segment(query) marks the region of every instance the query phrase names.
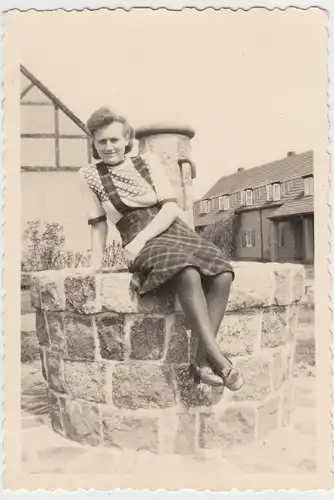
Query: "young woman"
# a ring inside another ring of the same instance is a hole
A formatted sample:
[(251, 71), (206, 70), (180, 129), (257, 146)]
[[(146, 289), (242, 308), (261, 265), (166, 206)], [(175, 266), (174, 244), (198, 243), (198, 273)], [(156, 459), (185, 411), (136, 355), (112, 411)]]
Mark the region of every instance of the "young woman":
[(132, 128), (124, 117), (116, 115), (108, 108), (102, 108), (93, 113), (87, 124), (93, 143), (93, 155), (98, 163), (83, 168), (78, 172), (87, 210), (88, 223), (91, 227), (92, 271), (97, 273), (101, 270), (107, 235), (107, 219), (117, 227), (121, 237), (125, 260), (132, 275), (131, 285), (140, 295), (150, 292), (167, 283), (174, 288), (192, 331), (198, 335), (200, 342), (195, 365), (195, 378), (211, 385), (224, 385), (233, 392), (240, 389), (245, 381), (233, 366), (229, 359), (221, 353), (215, 338), (224, 314), (234, 274), (232, 267), (226, 262), (218, 248), (210, 242), (200, 237), (185, 221), (185, 214), (178, 206), (170, 183), (158, 158), (151, 154), (129, 159), (127, 155), (132, 149), (134, 133)]

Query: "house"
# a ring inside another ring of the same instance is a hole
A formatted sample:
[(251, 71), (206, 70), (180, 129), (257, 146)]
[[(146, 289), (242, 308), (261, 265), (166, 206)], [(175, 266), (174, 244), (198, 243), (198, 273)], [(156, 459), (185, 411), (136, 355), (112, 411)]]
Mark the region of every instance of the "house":
[(44, 222), (57, 222), (63, 226), (67, 247), (72, 250), (83, 250), (89, 247), (89, 235), (77, 179), (77, 172), (80, 167), (91, 162), (92, 158), (89, 137), (84, 123), (34, 75), (25, 67), (21, 64), (20, 71), (21, 86), (20, 97), (21, 137), (21, 214), (22, 232), (25, 228), (28, 221), (37, 220)]
[(240, 169), (235, 173), (221, 178), (194, 207), (195, 228), (201, 234), (204, 229), (217, 223), (222, 225), (233, 214), (238, 215), (238, 225), (234, 235), (234, 259), (239, 260), (246, 260), (313, 263), (314, 259), (314, 223), (313, 166), (314, 156), (312, 150), (298, 154), (289, 151), (285, 158), (250, 169)]

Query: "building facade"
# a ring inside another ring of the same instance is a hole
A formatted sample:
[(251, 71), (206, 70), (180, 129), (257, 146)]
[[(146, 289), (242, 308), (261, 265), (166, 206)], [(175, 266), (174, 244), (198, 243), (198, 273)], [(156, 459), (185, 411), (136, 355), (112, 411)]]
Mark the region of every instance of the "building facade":
[(314, 263), (314, 215), (313, 168), (314, 156), (312, 150), (299, 154), (290, 151), (285, 158), (261, 166), (246, 170), (240, 169), (234, 174), (221, 178), (200, 201), (195, 204), (194, 213), (196, 230), (200, 233), (210, 226), (222, 224), (231, 213), (238, 215), (238, 225), (233, 236), (234, 240), (234, 259), (242, 260)]
[(25, 67), (21, 65), (21, 88), (20, 99), (21, 133), (20, 145), (21, 155), (21, 218), (22, 232), (27, 226), (28, 221), (40, 221), (44, 223), (56, 222), (63, 226), (65, 237), (65, 244), (68, 249), (81, 251), (89, 248), (89, 234), (77, 178), (77, 170), (92, 161), (89, 137), (84, 123), (38, 79)]

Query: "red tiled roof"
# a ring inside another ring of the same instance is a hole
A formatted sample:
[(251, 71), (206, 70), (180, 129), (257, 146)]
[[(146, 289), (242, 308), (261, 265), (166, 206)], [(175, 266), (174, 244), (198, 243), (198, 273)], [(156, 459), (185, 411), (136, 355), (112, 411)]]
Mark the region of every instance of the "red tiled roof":
[(257, 187), (278, 182), (283, 182), (295, 178), (306, 176), (313, 173), (313, 151), (308, 151), (299, 154), (295, 154), (260, 166), (245, 170), (223, 177), (210, 189), (202, 199), (212, 198), (220, 195), (229, 194), (246, 189), (253, 189)]
[(308, 196), (302, 198), (289, 201), (285, 203), (280, 207), (269, 217), (270, 219), (277, 218), (286, 217), (284, 216), (300, 215), (314, 212), (314, 200), (313, 196)]

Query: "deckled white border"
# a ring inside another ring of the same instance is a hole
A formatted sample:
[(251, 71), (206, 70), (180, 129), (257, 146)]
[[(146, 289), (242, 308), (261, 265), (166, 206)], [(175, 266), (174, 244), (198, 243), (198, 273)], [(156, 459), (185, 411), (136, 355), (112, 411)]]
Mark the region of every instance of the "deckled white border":
[[(334, 82), (334, 4), (333, 0), (317, 0), (313, 2), (302, 0), (296, 2), (264, 0), (260, 1), (244, 0), (237, 3), (233, 0), (226, 1), (222, 0), (206, 2), (202, 0), (198, 0), (194, 3), (190, 3), (179, 0), (170, 0), (165, 2), (136, 0), (101, 3), (93, 0), (38, 0), (1, 0), (0, 13), (15, 9), (25, 11), (33, 9), (41, 11), (46, 10), (63, 9), (67, 11), (73, 10), (107, 8), (123, 8), (127, 10), (137, 7), (162, 8), (177, 10), (187, 7), (194, 7), (198, 9), (227, 7), (234, 10), (241, 9), (247, 10), (254, 7), (263, 7), (268, 9), (293, 7), (305, 9), (315, 7), (324, 8), (328, 13), (328, 101), (328, 116), (330, 124), (329, 136), (330, 140), (328, 151), (331, 156), (331, 179), (333, 174), (333, 129), (332, 125), (334, 116), (333, 88)], [(170, 500), (172, 494), (174, 498), (186, 500), (204, 500), (224, 497), (233, 500), (257, 500), (261, 494), (261, 500), (269, 500), (276, 498), (287, 500), (293, 499), (312, 500), (327, 500), (334, 498), (334, 487), (331, 491), (319, 490), (304, 492), (294, 490), (264, 491), (260, 493), (251, 491), (241, 492), (234, 490), (230, 492), (216, 493), (208, 491), (197, 492), (192, 490), (182, 490), (178, 492), (169, 492), (161, 490), (154, 492), (147, 490), (140, 491), (115, 489), (108, 492), (103, 492), (92, 489), (85, 491), (68, 492), (59, 489), (52, 492), (47, 492), (41, 489), (34, 492), (22, 490), (14, 492), (6, 491), (1, 491), (3, 499), (14, 498), (18, 500), (37, 499), (43, 500), (50, 497), (57, 500), (75, 496), (75, 500), (81, 500), (111, 497), (115, 500), (135, 499), (144, 500), (154, 496), (156, 500)], [(0, 228), (4, 222), (4, 214), (2, 209), (4, 204), (3, 198), (5, 179), (2, 162), (4, 147), (4, 139), (2, 127), (3, 115), (1, 106), (0, 113), (0, 186), (2, 200), (0, 214)], [(3, 17), (1, 14), (0, 33), (0, 99), (2, 104), (4, 99), (3, 90)], [(3, 398), (3, 378), (0, 372), (1, 398), (0, 414), (2, 423), (4, 418), (2, 410)], [(331, 233), (330, 238), (331, 250), (334, 242), (334, 222), (331, 216), (330, 227)], [(334, 186), (331, 182), (328, 202), (331, 208), (334, 197)], [(2, 453), (0, 464), (1, 478), (5, 467), (5, 458)], [(0, 258), (2, 264), (3, 248), (2, 231), (0, 241)], [(2, 313), (2, 300), (0, 306), (0, 321), (1, 333), (3, 332)], [(3, 336), (1, 336), (0, 345), (0, 360), (3, 356)], [(2, 273), (0, 273), (0, 281), (1, 299), (4, 295), (2, 284)], [(332, 254), (329, 258), (329, 269), (332, 277)], [(333, 311), (333, 283), (331, 289), (331, 308)], [(4, 438), (1, 428), (0, 433), (1, 444)], [(334, 412), (332, 411), (332, 425), (334, 429)], [(334, 341), (332, 336), (332, 352), (334, 352)], [(334, 390), (332, 381), (332, 397), (334, 401)], [(332, 371), (334, 371), (334, 362), (332, 358)], [(334, 331), (332, 318), (331, 330)], [(334, 439), (334, 430), (331, 431)]]

